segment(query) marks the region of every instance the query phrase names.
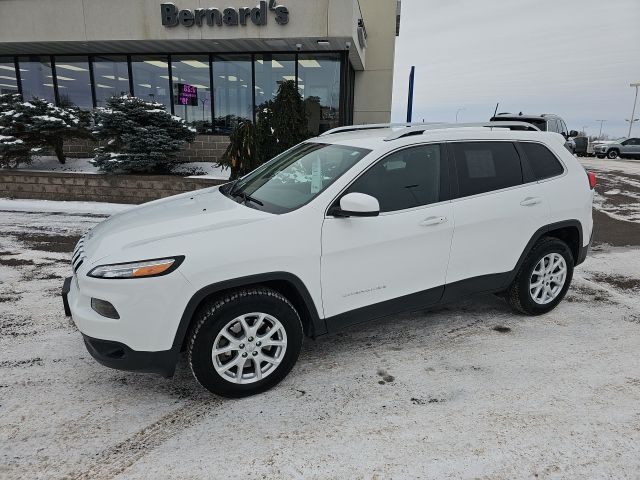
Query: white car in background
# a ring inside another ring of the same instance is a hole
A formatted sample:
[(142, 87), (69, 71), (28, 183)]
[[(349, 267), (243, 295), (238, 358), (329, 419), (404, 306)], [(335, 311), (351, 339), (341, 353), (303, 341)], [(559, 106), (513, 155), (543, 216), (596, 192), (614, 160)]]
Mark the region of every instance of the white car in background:
[(592, 199), (595, 180), (564, 147), (565, 139), (557, 133), (526, 131), (530, 124), (502, 122), (473, 125), (365, 126), (342, 127), (299, 144), (235, 182), (151, 202), (116, 215), (96, 226), (80, 240), (73, 254), (73, 276), (66, 280), (63, 295), (66, 309), (82, 333), (88, 351), (101, 363), (109, 367), (172, 375), (180, 352), (185, 350), (195, 378), (213, 393), (236, 398), (261, 392), (280, 382), (296, 363), (304, 336), (315, 337), (379, 317), (427, 307), (479, 292), (496, 293), (504, 297), (516, 311), (536, 316), (551, 311), (563, 298), (571, 282), (574, 266), (585, 260), (592, 235)]

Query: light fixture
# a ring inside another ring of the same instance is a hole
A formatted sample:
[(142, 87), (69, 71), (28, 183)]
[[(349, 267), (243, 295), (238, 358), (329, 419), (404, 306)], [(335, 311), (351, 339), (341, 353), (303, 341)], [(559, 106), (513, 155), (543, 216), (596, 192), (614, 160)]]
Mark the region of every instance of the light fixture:
[(145, 60), (144, 63), (161, 68), (167, 69), (168, 67), (168, 63), (163, 61), (157, 60)]
[(301, 65), (306, 68), (321, 68), (321, 66), (318, 62), (317, 60), (311, 59), (302, 59), (297, 62)]
[(17, 78), (6, 76), (0, 75), (0, 79), (10, 80), (15, 81), (16, 79)]
[(167, 75), (160, 75), (159, 78), (161, 78), (169, 80), (170, 77)]
[[(289, 80), (296, 80), (296, 79), (297, 78), (293, 75), (287, 75), (282, 77), (284, 78), (282, 79)], [(303, 81), (299, 78), (297, 80), (299, 81)]]
[[(59, 80), (68, 81), (73, 81), (77, 80), (75, 78), (67, 77), (59, 75), (58, 74), (56, 78)], [(53, 76), (52, 75), (48, 75), (47, 78), (53, 78)]]
[(97, 86), (95, 87), (106, 89), (112, 89), (113, 87), (108, 85), (100, 84), (99, 83), (95, 85)]
[(56, 64), (56, 68), (60, 68), (69, 70), (74, 71), (88, 71), (88, 69), (87, 69), (73, 65), (65, 64)]
[(5, 65), (0, 65), (0, 69), (7, 70), (14, 72), (15, 72), (15, 68), (14, 67), (10, 67)]
[(194, 68), (209, 68), (209, 67), (208, 63), (206, 63), (196, 60), (182, 60), (181, 63), (185, 64)]
[[(117, 78), (113, 75), (102, 75), (103, 78), (106, 78), (111, 80), (115, 80)], [(128, 81), (128, 78), (124, 77), (117, 77), (118, 80), (123, 81)]]
[(194, 84), (190, 86), (192, 86), (201, 89), (208, 90), (209, 88), (209, 86), (201, 84)]
[(152, 88), (150, 84), (137, 84), (140, 86), (146, 88)]
[(7, 88), (17, 89), (17, 86), (16, 85), (2, 84), (0, 82), (0, 87), (9, 87)]
[(330, 42), (327, 40), (317, 40), (317, 44), (320, 46), (330, 46)]

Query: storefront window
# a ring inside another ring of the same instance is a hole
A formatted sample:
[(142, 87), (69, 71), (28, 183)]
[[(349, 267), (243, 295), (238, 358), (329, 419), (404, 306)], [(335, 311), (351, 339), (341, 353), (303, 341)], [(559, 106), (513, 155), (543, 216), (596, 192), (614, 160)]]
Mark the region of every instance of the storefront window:
[(15, 65), (12, 57), (0, 57), (0, 94), (18, 93), (18, 89), (16, 76)]
[(305, 101), (309, 118), (309, 129), (313, 134), (318, 134), (338, 126), (340, 121), (340, 88), (341, 68), (339, 54), (330, 54), (299, 54), (298, 62), (299, 89)]
[(58, 93), (61, 106), (76, 106), (85, 109), (91, 109), (93, 106), (88, 58), (86, 57), (73, 57), (55, 57), (56, 76), (58, 84)]
[(188, 123), (193, 124), (200, 133), (208, 133), (212, 131), (211, 116), (211, 96), (209, 62), (208, 56), (178, 56), (174, 55), (171, 59), (172, 65), (172, 83), (175, 115), (180, 116)]
[(93, 58), (94, 81), (95, 86), (96, 102), (98, 107), (104, 107), (108, 99), (113, 96), (121, 96), (129, 93), (129, 77), (127, 60), (126, 56), (116, 56), (112, 57), (102, 56), (97, 56)]
[(255, 56), (255, 99), (257, 107), (265, 101), (272, 100), (276, 95), (280, 84), (286, 80), (295, 80), (295, 55), (279, 55), (263, 54)]
[(168, 60), (167, 56), (157, 56), (132, 57), (133, 90), (133, 94), (137, 97), (144, 100), (160, 103), (166, 107), (167, 111), (171, 111), (171, 97), (169, 87), (169, 79)]
[(251, 90), (252, 86), (252, 64), (250, 55), (227, 55), (214, 57), (212, 66), (214, 82), (214, 114), (215, 130), (220, 133), (229, 134), (242, 119), (253, 119), (253, 99)]
[(19, 57), (19, 65), (21, 77), (23, 98), (27, 101), (35, 97), (44, 99), (53, 103), (55, 102), (55, 97), (54, 84), (52, 70), (50, 61), (50, 57), (46, 56), (41, 57), (35, 56)]

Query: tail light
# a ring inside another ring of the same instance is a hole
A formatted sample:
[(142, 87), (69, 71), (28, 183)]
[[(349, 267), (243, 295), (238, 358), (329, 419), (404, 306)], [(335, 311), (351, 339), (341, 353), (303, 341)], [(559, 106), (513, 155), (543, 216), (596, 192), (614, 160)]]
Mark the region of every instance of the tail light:
[(596, 185), (597, 181), (597, 179), (595, 173), (591, 171), (587, 171), (587, 173), (589, 184), (591, 189), (594, 189)]

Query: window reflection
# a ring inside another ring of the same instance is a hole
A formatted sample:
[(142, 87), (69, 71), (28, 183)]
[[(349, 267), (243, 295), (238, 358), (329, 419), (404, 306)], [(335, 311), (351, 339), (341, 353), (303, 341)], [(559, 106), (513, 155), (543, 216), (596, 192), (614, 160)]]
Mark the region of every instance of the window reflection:
[(172, 73), (174, 105), (174, 112), (188, 123), (193, 124), (200, 133), (212, 132), (211, 117), (211, 96), (209, 62), (208, 56), (175, 56), (171, 57), (172, 65)]
[(169, 86), (168, 60), (167, 56), (159, 56), (132, 57), (133, 92), (135, 96), (146, 101), (150, 101), (160, 103), (166, 107), (167, 111), (171, 111), (171, 100)]
[(252, 81), (252, 67), (250, 55), (228, 55), (215, 57), (212, 63), (214, 83), (214, 124), (215, 130), (221, 133), (230, 133), (242, 119), (253, 119), (252, 107), (253, 101), (251, 89)]
[(273, 99), (277, 93), (279, 86), (284, 80), (295, 80), (295, 55), (279, 55), (263, 54), (255, 56), (255, 93), (256, 107), (266, 101)]
[(341, 70), (339, 54), (299, 54), (298, 61), (299, 88), (305, 102), (309, 119), (309, 131), (315, 134), (321, 133), (339, 125), (340, 119), (340, 84)]
[(98, 107), (104, 107), (108, 99), (113, 96), (121, 96), (129, 93), (128, 65), (126, 56), (95, 56), (93, 60), (94, 79), (96, 99), (96, 103)]
[(4, 94), (17, 93), (18, 89), (16, 75), (15, 66), (13, 58), (7, 57), (0, 57), (0, 94)]
[(88, 58), (86, 57), (59, 57), (55, 57), (56, 76), (58, 83), (59, 100), (61, 106), (76, 106), (85, 109), (91, 109), (93, 106)]
[(19, 57), (19, 65), (21, 76), (23, 98), (27, 101), (35, 97), (44, 99), (53, 103), (55, 99), (54, 84), (50, 59), (48, 56), (41, 57), (35, 56), (29, 56), (27, 57)]

